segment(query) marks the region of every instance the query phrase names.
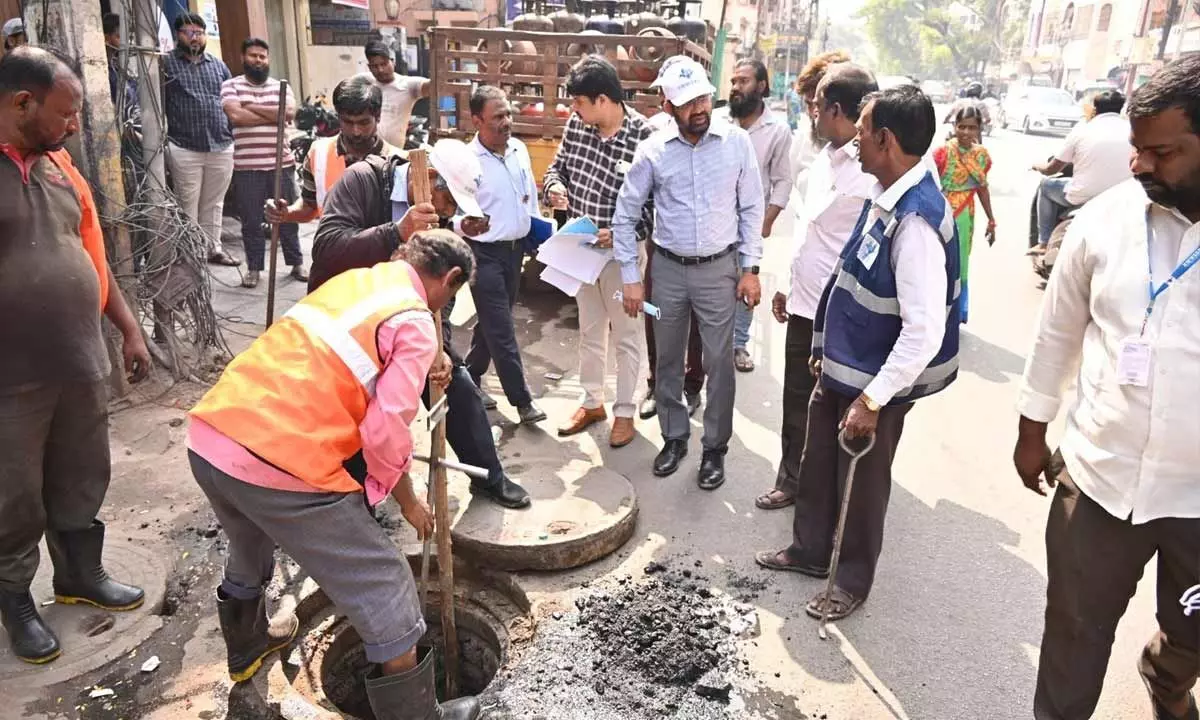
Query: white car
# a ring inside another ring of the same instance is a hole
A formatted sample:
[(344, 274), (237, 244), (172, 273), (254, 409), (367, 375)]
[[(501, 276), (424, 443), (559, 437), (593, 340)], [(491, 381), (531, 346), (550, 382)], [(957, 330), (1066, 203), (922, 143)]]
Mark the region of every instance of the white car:
[(1003, 101), (1000, 121), (1002, 128), (1015, 127), (1026, 133), (1040, 133), (1065, 136), (1079, 123), (1083, 121), (1082, 109), (1071, 93), (1061, 89), (1033, 86), (1023, 86), (1012, 89)]

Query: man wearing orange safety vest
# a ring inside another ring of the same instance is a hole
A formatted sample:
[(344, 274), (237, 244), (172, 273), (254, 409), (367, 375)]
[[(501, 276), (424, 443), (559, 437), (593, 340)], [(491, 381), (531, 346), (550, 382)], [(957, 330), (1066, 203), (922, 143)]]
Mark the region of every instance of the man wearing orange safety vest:
[(266, 214), (268, 222), (295, 223), (308, 222), (320, 217), (328, 192), (343, 175), (347, 167), (371, 155), (386, 158), (403, 155), (401, 150), (383, 140), (377, 132), (382, 106), (382, 92), (369, 76), (356, 76), (337, 83), (331, 99), (340, 122), (340, 131), (337, 136), (317, 139), (311, 145), (305, 160), (298, 172), (301, 188), (300, 198), (289, 207), (281, 200), (267, 203)]
[[(471, 697), (437, 705), (432, 654), (419, 659), (416, 645), (426, 630), (411, 569), (383, 529), (371, 519), (361, 494), (374, 506), (391, 494), (423, 540), (433, 529), (433, 515), (413, 490), (409, 475), (413, 445), (410, 427), (420, 407), (426, 377), (443, 385), (449, 377), (430, 373), (439, 346), (433, 318), (474, 273), (474, 255), (463, 240), (445, 229), (414, 233), (387, 262), (342, 273), (299, 302), (230, 363), (216, 384), (191, 411), (187, 445), (192, 470), (229, 539), (223, 579), (217, 591), (218, 616), (225, 641), (230, 678), (239, 683), (255, 675), (266, 655), (290, 643), (298, 627), (295, 616), (269, 622), (263, 589), (272, 576), (276, 544), (303, 567), (358, 630), (368, 660), (377, 666), (365, 680), (370, 703), (378, 720), (433, 717), (466, 720), (479, 717), (479, 702)], [(344, 469), (343, 462), (361, 450), (366, 458), (367, 476), (364, 488)]]
[(53, 567), (53, 599), (60, 604), (84, 603), (107, 611), (132, 610), (144, 604), (144, 590), (111, 580), (101, 562), (106, 527), (95, 518), (106, 496), (111, 474), (107, 408), (110, 366), (100, 323), (106, 316), (121, 333), (124, 368), (136, 383), (147, 375), (150, 359), (140, 326), (117, 286), (108, 264), (97, 210), (87, 182), (63, 149), (66, 140), (79, 131), (83, 92), (80, 80), (68, 66), (43, 49), (22, 46), (0, 58), (0, 307), (5, 313), (0, 325), (0, 532), (0, 623), (15, 656), (28, 663), (47, 663), (61, 655), (59, 640), (38, 613), (45, 594), (35, 600), (30, 590), (39, 566), (39, 543), (44, 535)]

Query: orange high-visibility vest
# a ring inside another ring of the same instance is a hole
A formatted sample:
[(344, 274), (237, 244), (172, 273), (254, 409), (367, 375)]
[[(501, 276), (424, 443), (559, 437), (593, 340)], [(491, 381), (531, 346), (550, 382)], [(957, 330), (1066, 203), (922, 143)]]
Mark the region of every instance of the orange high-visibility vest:
[(229, 364), (215, 386), (189, 412), (267, 462), (324, 492), (357, 492), (363, 488), (342, 468), (342, 463), (363, 448), (359, 430), (383, 367), (376, 341), (379, 326), (400, 313), (430, 313), (412, 281), (407, 263), (392, 261), (340, 274), (300, 301)]
[[(317, 138), (310, 147), (309, 156), (313, 159), (311, 168), (314, 179), (318, 212), (323, 208), (325, 198), (329, 191), (345, 173), (346, 167), (345, 156), (337, 153), (337, 141), (340, 136), (324, 138)], [(402, 153), (396, 147), (384, 142), (381, 152), (382, 157), (386, 158)]]

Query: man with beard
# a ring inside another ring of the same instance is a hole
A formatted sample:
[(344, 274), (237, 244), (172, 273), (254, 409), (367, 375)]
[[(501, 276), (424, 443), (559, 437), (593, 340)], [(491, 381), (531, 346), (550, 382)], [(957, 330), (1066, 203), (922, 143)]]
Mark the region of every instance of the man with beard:
[[(241, 219), (242, 238), (248, 271), (242, 280), (242, 287), (254, 289), (264, 268), (265, 244), (263, 227), (264, 205), (274, 192), (280, 82), (269, 76), (270, 60), (268, 43), (252, 36), (242, 43), (243, 74), (224, 82), (221, 89), (222, 106), (233, 128), (234, 148), (233, 182)], [(297, 225), (293, 223), (282, 223), (279, 232), (285, 262), (291, 267), (290, 277), (304, 283), (309, 278), (304, 270)], [(291, 201), (295, 198), (293, 159), (290, 152), (284, 151), (280, 187), (284, 199)], [(285, 114), (289, 123), (295, 112), (295, 100), (289, 86), (285, 100)]]
[[(437, 142), (430, 154), (429, 182), (432, 192), (432, 203), (413, 203), (413, 184), (406, 158), (372, 156), (348, 168), (323, 201), (322, 216), (314, 241), (309, 291), (314, 292), (336, 275), (357, 268), (367, 268), (386, 260), (414, 232), (434, 224), (448, 225), (457, 212), (465, 233), (480, 232), (485, 225), (477, 198), (481, 172), (476, 154), (460, 140), (444, 139)], [(495, 446), (488, 418), (476, 385), (450, 341), (449, 315), (453, 306), (453, 298), (443, 311), (443, 357), (436, 360), (430, 378), (447, 386), (447, 440), (460, 461), (488, 469), (487, 480), (472, 479), (471, 491), (507, 508), (523, 508), (531, 503), (528, 493), (506, 475)], [(358, 455), (346, 467), (354, 478), (365, 481), (366, 465)], [(365, 89), (376, 98), (379, 90), (368, 85)], [(428, 385), (423, 399), (429, 403)]]
[[(1046, 533), (1048, 568), (1047, 604), (1034, 705), (1037, 720), (1082, 720), (1093, 715), (1107, 670), (1115, 630), (1149, 562), (1157, 554), (1157, 631), (1144, 648), (1138, 664), (1158, 720), (1200, 718), (1192, 691), (1200, 665), (1200, 497), (1196, 468), (1200, 465), (1200, 413), (1195, 371), (1200, 362), (1200, 269), (1200, 155), (1200, 55), (1170, 62), (1135, 92), (1127, 108), (1132, 130), (1134, 177), (1097, 196), (1078, 212), (1064, 241), (1046, 291), (1037, 337), (1026, 365), (1018, 406), (1021, 415), (1014, 461), (1025, 487), (1044, 496), (1042, 481), (1055, 490)], [(1078, 397), (1068, 414), (1058, 459), (1053, 459), (1045, 438), (1077, 366)]]
[(268, 203), (265, 218), (270, 222), (305, 223), (320, 217), (326, 196), (351, 165), (373, 155), (386, 159), (403, 154), (402, 150), (385, 141), (378, 133), (382, 104), (382, 91), (370, 78), (359, 75), (339, 82), (332, 95), (332, 102), (339, 121), (340, 131), (335, 137), (314, 139), (298, 172), (300, 183), (300, 197), (290, 208), (283, 199), (277, 199), (274, 208)]
[(89, 185), (62, 148), (66, 140), (79, 131), (84, 89), (72, 70), (45, 50), (27, 47), (12, 51), (0, 60), (0, 227), (6, 240), (0, 244), (0, 306), (6, 311), (0, 334), (0, 479), (0, 618), (16, 657), (35, 665), (53, 660), (61, 653), (58, 639), (40, 617), (30, 588), (39, 564), (38, 544), (44, 534), (54, 567), (53, 590), (57, 603), (84, 603), (112, 611), (137, 609), (143, 602), (144, 591), (109, 579), (101, 561), (106, 526), (96, 520), (110, 480), (110, 451), (107, 432), (109, 363), (101, 328), (102, 314), (123, 334), (123, 364), (135, 383), (147, 375), (150, 360), (140, 327), (117, 286), (105, 257), (104, 239)]
[(736, 386), (732, 347), (735, 304), (742, 302), (753, 309), (760, 297), (758, 262), (762, 254), (763, 190), (751, 139), (744, 129), (724, 122), (711, 123), (713, 87), (703, 66), (691, 59), (673, 61), (653, 84), (664, 89), (664, 111), (672, 115), (676, 126), (658, 131), (640, 143), (619, 194), (613, 222), (614, 255), (621, 268), (625, 311), (634, 318), (641, 311), (645, 295), (640, 271), (636, 231), (646, 202), (654, 195), (654, 252), (659, 255), (650, 270), (655, 290), (654, 301), (663, 314), (656, 321), (658, 415), (665, 445), (653, 462), (653, 472), (660, 477), (674, 473), (687, 453), (690, 423), (683, 397), (684, 365), (690, 314), (695, 311), (703, 346), (703, 363), (708, 381), (704, 424), (703, 455), (697, 482), (702, 489), (715, 490), (725, 482), (724, 459), (731, 436)]
[(756, 499), (757, 507), (769, 510), (791, 506), (797, 493), (808, 422), (808, 404), (817, 380), (809, 370), (813, 333), (813, 320), (822, 294), (843, 247), (850, 237), (864, 205), (873, 195), (875, 179), (863, 171), (853, 142), (862, 98), (879, 88), (869, 70), (846, 63), (829, 66), (815, 92), (815, 136), (826, 142), (809, 169), (810, 177), (799, 211), (800, 219), (795, 228), (796, 245), (791, 265), (791, 282), (787, 293), (776, 292), (772, 300), (772, 313), (778, 322), (787, 324), (782, 408), (781, 457), (774, 488)]
[[(765, 202), (762, 236), (766, 238), (771, 235), (774, 222), (788, 203), (793, 182), (789, 156), (791, 135), (785, 116), (770, 112), (763, 99), (770, 95), (767, 67), (759, 60), (743, 59), (736, 64), (731, 80), (728, 116), (749, 133), (761, 173)], [(744, 305), (739, 305), (736, 312), (734, 335), (734, 358), (736, 370), (749, 373), (756, 367), (747, 349), (753, 312)]]
[(224, 62), (206, 53), (206, 24), (202, 17), (193, 13), (182, 13), (174, 22), (177, 41), (176, 50), (162, 57), (163, 94), (168, 136), (167, 161), (181, 209), (201, 227), (208, 244), (208, 261), (215, 264), (236, 266), (241, 263), (226, 252), (221, 243), (221, 228), (224, 200), (233, 172), (233, 140), (229, 120), (222, 107), (222, 84), (232, 76)]

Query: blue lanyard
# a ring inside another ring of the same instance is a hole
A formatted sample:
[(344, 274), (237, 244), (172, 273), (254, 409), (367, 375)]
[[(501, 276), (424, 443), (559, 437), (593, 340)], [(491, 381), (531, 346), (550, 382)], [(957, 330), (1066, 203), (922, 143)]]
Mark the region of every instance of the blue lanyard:
[[(1171, 285), (1200, 261), (1200, 246), (1184, 259), (1165, 281), (1156, 289), (1154, 285), (1152, 263), (1150, 261), (1148, 286), (1149, 290), (1149, 299), (1141, 329), (1141, 335), (1144, 335), (1147, 324), (1151, 316), (1158, 297), (1168, 290)], [(1150, 207), (1146, 211), (1146, 225), (1148, 262), (1151, 254), (1151, 246), (1154, 236)]]

